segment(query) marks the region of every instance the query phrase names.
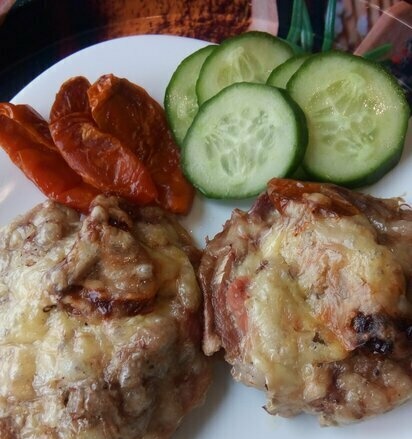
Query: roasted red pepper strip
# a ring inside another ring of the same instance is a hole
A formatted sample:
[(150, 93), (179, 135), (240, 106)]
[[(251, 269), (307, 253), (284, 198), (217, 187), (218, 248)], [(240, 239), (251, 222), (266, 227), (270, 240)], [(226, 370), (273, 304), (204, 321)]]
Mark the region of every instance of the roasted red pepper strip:
[[(35, 126), (43, 120), (38, 115), (30, 125), (28, 118), (24, 124), (22, 116), (16, 119), (6, 116), (6, 111), (0, 111), (0, 145), (11, 159), (38, 188), (47, 196), (52, 199), (82, 212), (86, 213), (92, 200), (98, 195), (99, 191), (85, 183), (67, 164), (58, 152), (50, 148), (50, 143), (42, 141), (43, 135), (36, 130)], [(14, 114), (27, 114), (19, 105)], [(4, 110), (5, 106), (0, 103), (0, 108)], [(9, 107), (13, 104), (4, 104)]]
[(193, 201), (195, 191), (185, 178), (180, 167), (180, 154), (169, 130), (163, 108), (142, 88), (124, 79), (118, 78), (111, 74), (100, 77), (88, 90), (89, 100), (93, 117), (100, 129), (114, 136), (138, 156), (148, 168), (157, 188), (159, 194), (158, 201), (161, 206), (174, 213), (183, 214), (188, 213)]
[(53, 123), (62, 117), (75, 112), (90, 113), (90, 107), (88, 99), (87, 91), (91, 85), (87, 78), (80, 76), (76, 76), (64, 82), (57, 93), (52, 107), (50, 113), (50, 123)]
[(140, 205), (154, 202), (157, 197), (157, 190), (147, 169), (134, 153), (124, 146), (120, 140), (99, 130), (88, 115), (84, 113), (71, 113), (59, 119), (50, 126), (52, 137), (61, 154), (72, 169), (78, 173), (86, 182), (102, 191), (114, 193)]

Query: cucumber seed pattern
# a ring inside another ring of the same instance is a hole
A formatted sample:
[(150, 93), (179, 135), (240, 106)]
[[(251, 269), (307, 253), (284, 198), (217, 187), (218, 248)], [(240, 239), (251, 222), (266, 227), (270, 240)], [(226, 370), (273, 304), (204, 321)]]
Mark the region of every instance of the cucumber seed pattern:
[(326, 88), (316, 93), (308, 102), (308, 106), (311, 110), (311, 121), (314, 125), (320, 138), (311, 140), (320, 141), (349, 158), (357, 158), (361, 153), (365, 160), (374, 152), (372, 145), (378, 132), (377, 120), (372, 116), (380, 111), (378, 105), (372, 97), (368, 95), (366, 80), (356, 73), (352, 73), (346, 78), (333, 82)]
[(229, 84), (242, 81), (251, 82), (263, 83), (266, 81), (268, 73), (262, 64), (258, 57), (254, 56), (250, 51), (246, 50), (242, 47), (238, 47), (232, 50), (227, 56), (226, 65), (219, 70), (217, 77), (217, 83), (220, 88), (223, 88)]
[[(267, 162), (268, 158), (268, 152), (276, 141), (276, 134), (277, 128), (272, 121), (269, 121), (268, 114), (263, 111), (258, 112), (250, 108), (246, 108), (237, 115), (226, 115), (217, 122), (212, 132), (206, 136), (205, 141), (207, 157), (217, 157), (221, 165), (222, 172), (232, 179), (233, 183), (241, 185), (247, 180), (250, 175), (258, 171), (256, 170)], [(258, 139), (258, 146), (254, 148), (249, 148), (252, 141), (256, 144)]]

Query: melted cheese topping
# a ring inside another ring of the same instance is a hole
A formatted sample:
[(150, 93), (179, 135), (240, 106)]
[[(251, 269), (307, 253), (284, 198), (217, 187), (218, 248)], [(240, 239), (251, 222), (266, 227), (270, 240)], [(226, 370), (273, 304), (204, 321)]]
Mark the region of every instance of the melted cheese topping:
[[(276, 412), (279, 404), (287, 415), (293, 400), (302, 399), (308, 402), (326, 395), (328, 384), (316, 370), (317, 365), (343, 360), (357, 346), (356, 335), (351, 327), (351, 320), (359, 310), (366, 315), (376, 313), (383, 309), (396, 311), (404, 295), (403, 274), (392, 253), (386, 248), (377, 244), (372, 227), (361, 217), (331, 217), (317, 218), (316, 222), (306, 220), (303, 206), (296, 204), (291, 206), (287, 217), (279, 217), (269, 228), (265, 222), (260, 229), (255, 224), (243, 223), (237, 228), (229, 232), (229, 240), (233, 239), (233, 235), (248, 237), (249, 246), (251, 237), (260, 244), (247, 252), (243, 260), (235, 266), (232, 278), (250, 278), (245, 305), (247, 311), (248, 331), (243, 341), (243, 357), (239, 364), (235, 363), (234, 374), (238, 379), (248, 380), (249, 368), (243, 365), (248, 363), (254, 371), (254, 385), (267, 389), (269, 398), (268, 410)], [(243, 244), (236, 243), (237, 252)]]
[[(200, 293), (192, 266), (181, 246), (175, 229), (166, 222), (138, 222), (133, 224), (133, 239), (140, 239), (154, 265), (158, 288), (155, 308), (147, 314), (112, 318), (91, 319), (66, 312), (57, 305), (53, 293), (56, 266), (70, 274), (77, 270), (69, 268), (68, 256), (77, 245), (82, 224), (74, 212), (53, 203), (47, 203), (0, 231), (0, 431), (2, 419), (9, 420), (17, 437), (79, 438), (136, 437), (167, 437), (176, 427), (187, 410), (202, 399), (209, 380), (208, 368), (198, 346), (191, 340), (192, 334), (185, 334), (184, 327), (187, 317), (197, 312), (200, 305)], [(114, 245), (121, 247), (131, 240), (132, 234), (113, 230)], [(135, 267), (144, 278), (148, 275), (146, 267)], [(122, 277), (117, 286), (127, 289)], [(77, 261), (78, 266), (84, 266), (83, 261)]]

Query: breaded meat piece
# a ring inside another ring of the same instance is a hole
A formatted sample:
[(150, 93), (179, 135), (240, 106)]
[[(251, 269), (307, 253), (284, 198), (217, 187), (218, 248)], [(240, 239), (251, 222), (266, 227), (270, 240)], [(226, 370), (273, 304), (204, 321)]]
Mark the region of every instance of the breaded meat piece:
[(275, 179), (269, 182), (267, 192), (259, 197), (249, 212), (235, 210), (221, 232), (208, 242), (201, 262), (199, 275), (205, 299), (205, 321), (204, 350), (209, 356), (223, 347), (226, 360), (231, 364), (234, 378), (248, 385), (264, 390), (267, 396), (266, 411), (288, 417), (304, 411), (318, 416), (320, 423), (326, 425), (352, 422), (387, 411), (409, 399), (412, 393), (412, 210), (399, 199), (379, 199), (332, 185)]
[(188, 411), (202, 402), (210, 380), (209, 362), (201, 351), (201, 295), (193, 266), (198, 265), (200, 254), (193, 245), (189, 236), (173, 217), (156, 207), (130, 209), (114, 197), (99, 196), (93, 203), (90, 213), (83, 218), (69, 208), (48, 200), (0, 231), (0, 438), (63, 439), (161, 439), (170, 437)]

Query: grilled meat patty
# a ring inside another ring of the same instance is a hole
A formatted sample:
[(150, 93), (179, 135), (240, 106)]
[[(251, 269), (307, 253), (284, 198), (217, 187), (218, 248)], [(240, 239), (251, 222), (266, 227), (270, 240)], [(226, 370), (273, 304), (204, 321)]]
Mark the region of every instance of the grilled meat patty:
[(202, 401), (210, 380), (209, 366), (201, 350), (201, 295), (193, 267), (199, 263), (200, 253), (193, 245), (189, 236), (173, 217), (154, 206), (128, 211), (122, 208), (118, 199), (99, 196), (94, 202), (89, 215), (82, 219), (71, 209), (50, 201), (38, 206), (0, 231), (0, 438), (88, 438), (133, 438), (158, 439), (170, 437), (186, 413)]
[(412, 394), (412, 210), (399, 199), (380, 199), (331, 185), (275, 179), (268, 183), (267, 192), (261, 195), (249, 212), (235, 210), (221, 232), (208, 242), (201, 262), (199, 274), (205, 301), (204, 351), (209, 356), (223, 347), (226, 360), (231, 364), (234, 378), (248, 385), (264, 390), (267, 397), (266, 410), (272, 414), (291, 416), (303, 411), (317, 415), (321, 424), (327, 425), (351, 422), (384, 412), (407, 400)]

